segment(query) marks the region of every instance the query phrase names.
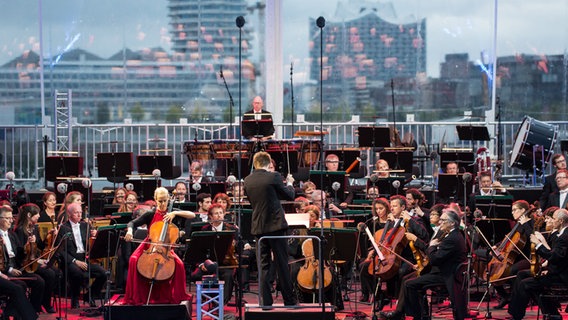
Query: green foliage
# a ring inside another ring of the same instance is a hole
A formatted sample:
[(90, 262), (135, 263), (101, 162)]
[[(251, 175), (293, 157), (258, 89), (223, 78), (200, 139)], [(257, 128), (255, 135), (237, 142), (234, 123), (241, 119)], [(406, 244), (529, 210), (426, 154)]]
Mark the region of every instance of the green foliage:
[(174, 123), (179, 122), (180, 118), (184, 117), (185, 113), (183, 107), (178, 105), (171, 105), (167, 112), (165, 121), (168, 123)]
[(145, 115), (145, 111), (141, 104), (142, 103), (136, 102), (133, 107), (130, 108), (130, 115), (134, 123), (139, 122), (143, 120)]

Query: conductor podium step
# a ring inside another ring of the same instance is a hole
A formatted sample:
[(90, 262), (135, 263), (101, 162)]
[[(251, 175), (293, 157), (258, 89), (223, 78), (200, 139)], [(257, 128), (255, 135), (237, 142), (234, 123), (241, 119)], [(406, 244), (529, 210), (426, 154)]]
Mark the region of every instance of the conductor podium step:
[(123, 296), (121, 295), (114, 295), (110, 300), (109, 304), (105, 305), (104, 320), (122, 320), (145, 319), (176, 320), (190, 320), (192, 309), (191, 301), (183, 301), (179, 304), (155, 304), (135, 306), (122, 304)]
[(325, 304), (325, 312), (322, 312), (322, 308), (320, 304), (315, 304), (302, 304), (292, 307), (285, 306), (282, 304), (274, 304), (272, 309), (263, 309), (257, 304), (245, 304), (245, 320), (278, 320), (301, 319), (326, 320), (335, 320), (335, 315), (334, 306), (328, 303)]

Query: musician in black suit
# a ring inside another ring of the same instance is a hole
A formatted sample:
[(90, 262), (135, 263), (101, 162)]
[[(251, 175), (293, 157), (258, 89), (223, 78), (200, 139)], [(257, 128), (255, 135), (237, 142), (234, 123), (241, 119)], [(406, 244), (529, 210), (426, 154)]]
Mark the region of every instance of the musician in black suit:
[(555, 206), (562, 208), (567, 208), (568, 204), (568, 170), (564, 169), (559, 169), (556, 173), (555, 179), (558, 191), (551, 193), (548, 198), (547, 205), (548, 207)]
[[(243, 121), (272, 121), (272, 114), (263, 108), (263, 99), (259, 96), (255, 96), (252, 102), (252, 109), (248, 110), (243, 116)], [(242, 134), (245, 138), (258, 141), (263, 141), (271, 139), (273, 137), (275, 130), (273, 125), (269, 126), (258, 125), (259, 132), (251, 132), (249, 128), (244, 123), (242, 126)]]
[[(105, 270), (99, 264), (91, 264), (86, 261), (88, 233), (87, 235), (88, 223), (81, 221), (82, 209), (80, 203), (73, 203), (68, 206), (66, 211), (67, 221), (61, 225), (56, 241), (57, 245), (66, 238), (66, 243), (62, 243), (58, 251), (60, 259), (60, 267), (67, 271), (70, 290), (71, 290), (71, 304), (72, 308), (79, 308), (79, 296), (82, 284), (89, 282), (89, 267), (90, 269), (90, 276), (95, 279), (91, 286), (91, 299), (100, 298), (100, 294), (106, 280)], [(86, 299), (92, 307), (96, 306), (93, 300)], [(93, 229), (91, 229), (91, 237), (97, 232)]]
[[(288, 226), (280, 200), (294, 200), (293, 177), (289, 174), (284, 185), (282, 176), (277, 172), (272, 172), (268, 170), (271, 160), (270, 154), (263, 152), (259, 152), (254, 155), (253, 162), (255, 170), (244, 179), (244, 189), (253, 209), (251, 233), (259, 239), (264, 236), (286, 236)], [(295, 305), (297, 300), (293, 291), (288, 265), (288, 251), (287, 239), (266, 239), (259, 243), (260, 249), (260, 276), (262, 280), (260, 289), (261, 293), (261, 306), (271, 306), (273, 302), (268, 274), (272, 263), (271, 252), (274, 256), (274, 262), (277, 268), (278, 278), (285, 305)]]
[[(191, 278), (193, 281), (197, 281), (201, 280), (203, 275), (216, 273), (218, 271), (219, 280), (224, 280), (224, 304), (226, 305), (229, 301), (232, 295), (234, 284), (233, 278), (234, 274), (234, 269), (229, 267), (236, 267), (235, 263), (236, 259), (234, 255), (234, 244), (232, 244), (233, 251), (230, 250), (225, 257), (211, 257), (211, 259), (216, 260), (216, 264), (204, 262), (196, 266), (191, 273)], [(202, 227), (201, 231), (223, 231), (236, 230), (236, 227), (224, 221), (225, 213), (223, 207), (219, 204), (214, 204), (209, 207), (208, 214), (209, 223)], [(218, 268), (218, 266), (224, 266), (229, 268)]]
[(467, 250), (464, 235), (459, 231), (460, 221), (460, 217), (456, 212), (450, 209), (445, 209), (440, 218), (440, 229), (448, 235), (444, 237), (432, 239), (427, 250), (428, 257), (432, 268), (431, 272), (415, 279), (407, 282), (404, 288), (405, 306), (405, 312), (407, 316), (411, 316), (415, 319), (421, 319), (423, 309), (421, 309), (422, 302), (423, 288), (427, 286), (439, 284), (444, 284), (449, 292), (454, 314), (454, 319), (463, 319), (467, 316), (466, 294), (466, 290), (463, 284), (464, 280), (464, 276), (459, 270), (461, 265), (465, 263), (467, 258), (466, 255)]
[(23, 277), (27, 279), (23, 280), (18, 280), (19, 284), (31, 288), (30, 301), (33, 307), (36, 312), (42, 312), (42, 299), (45, 286), (44, 280), (38, 275), (25, 273), (20, 270), (21, 264), (18, 262), (23, 261), (24, 255), (23, 245), (20, 244), (18, 237), (15, 232), (11, 230), (13, 218), (11, 209), (2, 206), (0, 225), (0, 236), (3, 240), (4, 264), (4, 269), (0, 271), (6, 275), (13, 277)]
[[(557, 239), (551, 242), (554, 244), (550, 246), (542, 234), (538, 232), (536, 232), (530, 236), (530, 241), (536, 245), (536, 253), (541, 257), (548, 261), (547, 272), (538, 277), (533, 277), (530, 271), (522, 271), (518, 273), (514, 283), (510, 302), (508, 312), (514, 319), (522, 319), (525, 315), (526, 308), (531, 297), (537, 302), (538, 295), (547, 287), (558, 284), (568, 285), (568, 233), (566, 229), (568, 226), (568, 211), (565, 209), (559, 209), (553, 213), (553, 225), (554, 229), (558, 230)], [(554, 317), (549, 317), (549, 319), (557, 318), (562, 319), (557, 309), (557, 305), (548, 299), (543, 298), (540, 307), (543, 313)]]
[(558, 170), (565, 169), (567, 168), (566, 160), (563, 154), (559, 153), (561, 154), (556, 154), (551, 158), (551, 162), (555, 169), (555, 171), (553, 174), (546, 176), (545, 181), (543, 187), (542, 193), (539, 199), (540, 206), (543, 210), (553, 205), (549, 205), (548, 201), (549, 195), (559, 190), (556, 183), (556, 175)]

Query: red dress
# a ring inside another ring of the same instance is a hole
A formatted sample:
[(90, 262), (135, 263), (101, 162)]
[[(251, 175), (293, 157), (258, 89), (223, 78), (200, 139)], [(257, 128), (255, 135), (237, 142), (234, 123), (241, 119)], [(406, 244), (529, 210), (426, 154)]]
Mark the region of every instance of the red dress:
[[(153, 286), (149, 302), (151, 304), (178, 304), (182, 301), (187, 300), (191, 301), (192, 297), (186, 291), (186, 277), (184, 265), (182, 261), (172, 250), (171, 252), (175, 260), (175, 270), (171, 279), (163, 281), (156, 281)], [(139, 305), (146, 304), (150, 286), (150, 281), (140, 275), (137, 271), (137, 262), (142, 253), (151, 245), (147, 243), (142, 243), (132, 254), (129, 259), (129, 265), (124, 302), (126, 304)], [(157, 210), (148, 229), (154, 222), (162, 220), (165, 213)], [(145, 241), (149, 240), (146, 237)]]

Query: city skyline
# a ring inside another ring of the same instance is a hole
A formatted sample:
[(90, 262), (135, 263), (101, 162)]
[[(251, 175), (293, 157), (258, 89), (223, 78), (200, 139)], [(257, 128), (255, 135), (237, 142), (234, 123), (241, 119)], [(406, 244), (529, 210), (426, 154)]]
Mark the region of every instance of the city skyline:
[[(54, 3), (42, 2), (43, 14), (44, 54), (56, 61), (57, 56), (73, 48), (85, 49), (106, 59), (124, 47), (134, 50), (161, 47), (169, 52), (171, 47), (167, 13), (167, 1), (129, 0), (117, 2), (106, 0), (96, 2), (67, 0)], [(408, 21), (409, 17), (426, 18), (428, 34), (427, 61), (427, 76), (436, 77), (445, 54), (458, 53), (468, 53), (472, 59), (487, 54), (483, 60), (490, 58), (492, 48), (493, 2), (481, 2), (473, 6), (467, 1), (429, 1), (427, 5), (417, 0), (401, 0), (392, 2), (396, 15), (402, 21)], [(506, 1), (500, 0), (499, 8), (497, 55), (502, 56), (518, 54), (563, 54), (566, 50), (568, 26), (561, 25), (568, 13), (568, 0), (550, 0), (545, 3)], [(315, 1), (285, 0), (282, 5), (283, 25), (284, 68), (293, 61), (299, 61), (297, 82), (307, 81), (308, 65), (301, 62), (308, 57), (308, 19), (323, 16), (329, 21), (334, 21), (338, 2), (348, 5), (354, 1)], [(3, 44), (0, 48), (0, 64), (4, 64), (27, 50), (39, 51), (38, 0), (24, 0), (5, 4), (0, 16), (4, 26), (0, 40)], [(248, 27), (254, 27), (257, 36), (254, 15), (245, 16)], [(550, 27), (551, 21), (558, 21), (557, 25)], [(257, 1), (248, 0), (251, 5)], [(255, 47), (255, 57), (259, 53)]]

